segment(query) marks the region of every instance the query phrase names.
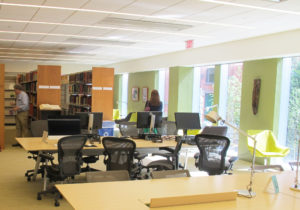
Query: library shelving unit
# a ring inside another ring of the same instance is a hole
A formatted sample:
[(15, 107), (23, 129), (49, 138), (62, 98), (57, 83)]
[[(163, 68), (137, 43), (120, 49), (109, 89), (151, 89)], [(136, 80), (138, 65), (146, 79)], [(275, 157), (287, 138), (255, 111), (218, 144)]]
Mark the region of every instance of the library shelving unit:
[(103, 120), (112, 120), (113, 110), (113, 97), (114, 75), (114, 68), (94, 67), (93, 66), (92, 70), (69, 75), (69, 113), (73, 114), (77, 112), (103, 112)]
[(3, 148), (4, 150), (4, 138), (5, 136), (4, 131), (5, 133), (4, 126), (4, 80), (5, 70), (4, 72), (5, 67), (4, 64), (0, 64), (0, 152)]
[(61, 66), (42, 65), (38, 65), (37, 70), (24, 74), (18, 75), (18, 83), (23, 85), (24, 89), (29, 96), (30, 103), (29, 112), (29, 116), (34, 120), (39, 119), (39, 106), (42, 104), (60, 105), (61, 95)]
[(11, 110), (15, 105), (15, 100), (16, 98), (14, 90), (14, 86), (16, 83), (16, 78), (17, 73), (13, 73), (7, 72), (5, 74), (4, 91), (4, 95), (5, 101), (4, 99), (5, 113), (5, 126), (15, 126), (16, 122), (15, 121), (15, 112), (11, 111)]
[(69, 75), (62, 75), (61, 78), (61, 105), (62, 113), (63, 115), (67, 115), (68, 114), (69, 106), (69, 97), (70, 99), (69, 92)]

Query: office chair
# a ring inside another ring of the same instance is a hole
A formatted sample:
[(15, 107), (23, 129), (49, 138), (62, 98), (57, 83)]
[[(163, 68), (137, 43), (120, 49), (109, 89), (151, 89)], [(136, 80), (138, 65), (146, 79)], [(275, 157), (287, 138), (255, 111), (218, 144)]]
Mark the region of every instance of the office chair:
[(152, 171), (151, 174), (152, 179), (171, 178), (184, 177), (190, 177), (190, 175), (189, 170), (165, 170), (163, 171)]
[(160, 156), (166, 158), (166, 159), (159, 160), (153, 161), (146, 165), (143, 165), (142, 167), (147, 169), (148, 173), (150, 170), (151, 169), (160, 171), (161, 170), (176, 170), (179, 168), (183, 168), (183, 167), (179, 165), (179, 155), (182, 144), (182, 140), (180, 138), (177, 142), (175, 149), (174, 149), (167, 147), (162, 147), (158, 149), (161, 150), (168, 151), (165, 153), (152, 153), (152, 156)]
[[(36, 121), (32, 121), (31, 124), (30, 129), (31, 127), (31, 132), (33, 137), (42, 137), (43, 135), (43, 131), (48, 131), (48, 121), (46, 120), (38, 120)], [(38, 157), (38, 152), (36, 151), (30, 151), (28, 152), (32, 155), (28, 156), (28, 159), (33, 159), (36, 161)], [(32, 170), (27, 170), (25, 174), (25, 177), (27, 177), (27, 181), (31, 181), (31, 177), (33, 176), (34, 172), (33, 168)], [(39, 170), (38, 168), (37, 174), (42, 174), (42, 178), (44, 175), (44, 171), (41, 167)], [(46, 161), (42, 158), (40, 162), (43, 163)]]
[(90, 150), (85, 150), (82, 152), (83, 158), (82, 156), (82, 160), (86, 165), (86, 167), (81, 168), (81, 172), (98, 171), (100, 170), (95, 169), (89, 166), (91, 165), (88, 164), (96, 163), (99, 159), (99, 154), (100, 156), (102, 152), (98, 150), (88, 149)]
[(117, 170), (113, 171), (105, 171), (91, 172), (87, 172), (86, 175), (86, 179), (88, 183), (95, 182), (103, 182), (120, 181), (125, 181), (130, 180), (129, 174), (127, 170)]
[(126, 117), (122, 119), (116, 120), (115, 121), (116, 124), (120, 124), (122, 122), (136, 122), (137, 120), (137, 116), (136, 112), (130, 112)]
[(176, 127), (176, 126), (175, 122), (167, 121), (167, 119), (163, 118), (161, 126), (161, 128), (157, 128), (158, 134), (163, 135), (177, 135), (178, 131)]
[(136, 122), (131, 122), (123, 121), (125, 122), (120, 122), (119, 125), (119, 129), (122, 136), (126, 136), (137, 137), (139, 133), (139, 129), (136, 126)]
[(136, 145), (134, 141), (128, 139), (112, 137), (104, 137), (102, 141), (104, 148), (104, 153), (105, 157), (104, 159), (104, 163), (106, 166), (107, 171), (116, 170), (127, 170), (131, 178), (136, 178), (140, 172), (139, 168), (134, 163), (134, 155), (136, 147)]
[[(51, 161), (51, 165), (45, 165), (44, 168), (46, 177), (48, 178), (50, 182), (55, 182), (60, 181), (62, 182), (68, 178), (74, 178), (74, 176), (80, 174), (81, 170), (82, 156), (82, 150), (86, 142), (87, 138), (85, 135), (73, 135), (75, 136), (70, 136), (62, 138), (58, 141), (58, 164), (53, 164), (54, 157), (50, 155), (46, 154), (40, 154), (40, 158), (41, 157), (47, 160)], [(37, 199), (40, 200), (42, 199), (42, 195), (50, 193), (57, 193), (57, 196), (55, 198), (55, 207), (60, 205), (58, 200), (61, 196), (57, 190), (54, 186), (47, 190), (46, 182), (46, 178), (44, 176), (44, 190), (37, 194)]]
[(227, 163), (226, 158), (226, 154), (230, 144), (230, 140), (226, 137), (224, 136), (220, 136), (205, 134), (200, 134), (195, 137), (196, 144), (200, 152), (200, 155), (196, 162), (196, 167), (198, 167), (200, 171), (201, 170), (208, 172), (209, 175), (218, 175), (223, 173), (232, 168), (233, 162), (236, 160), (229, 160)]

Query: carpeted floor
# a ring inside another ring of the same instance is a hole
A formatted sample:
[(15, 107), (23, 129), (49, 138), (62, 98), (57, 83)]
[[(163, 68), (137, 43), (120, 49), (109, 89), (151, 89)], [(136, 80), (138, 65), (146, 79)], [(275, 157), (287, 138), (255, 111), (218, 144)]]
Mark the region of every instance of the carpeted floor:
[[(42, 200), (37, 200), (37, 192), (41, 191), (42, 187), (42, 180), (40, 174), (35, 182), (28, 182), (24, 175), (26, 170), (34, 168), (34, 161), (27, 158), (28, 153), (19, 147), (12, 147), (9, 145), (7, 145), (6, 149), (0, 152), (0, 210), (29, 210), (52, 209), (73, 209), (63, 198), (60, 202), (60, 207), (54, 207), (54, 196), (52, 195), (43, 196)], [(197, 168), (195, 168), (194, 163), (193, 155), (189, 155), (188, 164), (188, 169), (192, 172), (192, 176), (197, 176), (205, 174), (205, 172), (199, 172)], [(249, 163), (241, 161), (238, 161), (235, 165), (235, 169), (247, 168), (249, 167)], [(91, 166), (105, 171), (105, 167), (102, 160), (98, 161), (98, 162)], [(85, 180), (85, 175), (83, 174), (76, 178), (80, 181)], [(184, 160), (182, 156), (180, 161)]]

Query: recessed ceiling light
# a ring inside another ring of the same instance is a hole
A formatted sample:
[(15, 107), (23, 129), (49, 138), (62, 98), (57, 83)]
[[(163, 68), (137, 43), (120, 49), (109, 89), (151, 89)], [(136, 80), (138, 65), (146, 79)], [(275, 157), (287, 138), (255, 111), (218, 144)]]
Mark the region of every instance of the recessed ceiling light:
[(254, 5), (243, 4), (231, 2), (216, 0), (197, 0), (199, 1), (212, 3), (217, 4), (231, 6), (239, 7), (243, 8), (247, 8), (251, 9), (267, 11), (272, 12), (288, 14), (296, 15), (300, 15), (300, 12), (288, 10), (277, 9), (268, 7), (252, 6)]
[(113, 15), (117, 15), (135, 17), (151, 19), (180, 22), (186, 23), (203, 24), (207, 24), (220, 26), (227, 27), (233, 27), (247, 29), (253, 29), (253, 27), (249, 27), (241, 25), (229, 24), (225, 24), (216, 22), (202, 21), (187, 19), (170, 18), (166, 17), (156, 16), (147, 15), (135, 14), (129, 13), (117, 12), (102, 10), (86, 9), (78, 8), (58, 7), (53, 6), (37, 5), (26, 4), (8, 3), (0, 2), (0, 5), (11, 6), (19, 7), (40, 8), (51, 9), (62, 10), (73, 11), (84, 12), (97, 13)]

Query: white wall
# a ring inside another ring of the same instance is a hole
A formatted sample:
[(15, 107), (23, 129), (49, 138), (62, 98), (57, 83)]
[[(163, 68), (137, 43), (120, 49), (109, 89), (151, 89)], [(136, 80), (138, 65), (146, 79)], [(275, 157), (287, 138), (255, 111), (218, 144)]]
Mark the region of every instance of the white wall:
[(282, 57), (292, 55), (300, 55), (300, 29), (296, 30), (285, 32), (269, 35), (241, 40), (203, 47), (185, 50), (161, 55), (155, 56), (113, 64), (116, 73), (144, 71), (168, 67), (174, 66), (201, 65), (219, 64), (233, 62), (238, 62), (248, 60), (252, 60), (277, 57)]
[(94, 65), (77, 64), (57, 63), (51, 63), (49, 62), (45, 63), (39, 62), (41, 63), (35, 62), (20, 62), (12, 61), (9, 61), (5, 62), (0, 62), (5, 64), (5, 71), (8, 72), (27, 72), (32, 71), (37, 69), (37, 65), (60, 65), (61, 67), (62, 73), (63, 75), (66, 74), (83, 71), (90, 70), (91, 70)]

